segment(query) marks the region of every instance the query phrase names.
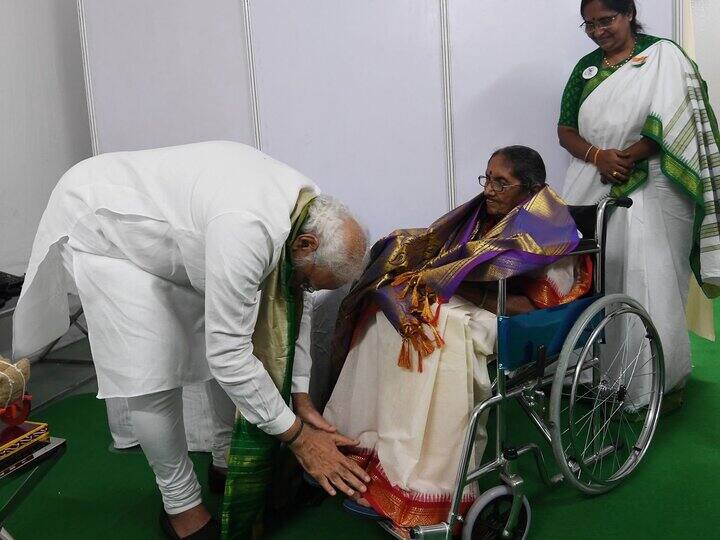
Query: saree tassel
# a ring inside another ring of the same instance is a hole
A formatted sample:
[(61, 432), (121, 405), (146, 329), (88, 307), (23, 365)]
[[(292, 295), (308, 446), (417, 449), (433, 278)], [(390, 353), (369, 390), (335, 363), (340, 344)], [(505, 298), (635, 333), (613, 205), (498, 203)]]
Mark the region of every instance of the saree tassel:
[(403, 338), (403, 341), (398, 361), (398, 366), (404, 369), (412, 370), (412, 366), (410, 354), (410, 338)]
[(401, 285), (407, 282), (412, 279), (412, 278), (415, 274), (415, 272), (409, 271), (410, 272), (405, 272), (398, 276), (392, 281), (391, 285), (396, 286)]
[(411, 289), (414, 291), (416, 286), (416, 281), (412, 275), (405, 280), (397, 280), (392, 284), (395, 285), (397, 281), (398, 286), (405, 283), (405, 286), (400, 294), (400, 298), (402, 299), (406, 298), (409, 293), (410, 293)]
[(445, 341), (444, 340), (437, 329), (434, 325), (431, 325), (435, 340), (435, 344), (437, 348), (441, 348), (445, 345)]
[(438, 302), (436, 310), (433, 319), (432, 317), (431, 325), (434, 327), (438, 326), (439, 320), (441, 305), (445, 302), (438, 298)]
[(426, 357), (430, 355), (435, 349), (435, 345), (433, 341), (421, 331), (411, 338), (413, 342), (413, 345), (420, 357)]
[(414, 288), (413, 289), (411, 301), (411, 307), (415, 309), (419, 308), (420, 302), (420, 295), (417, 284), (416, 284)]
[(422, 312), (422, 316), (423, 320), (430, 323), (433, 319), (433, 315), (430, 304), (429, 297), (427, 294), (424, 298), (424, 303)]

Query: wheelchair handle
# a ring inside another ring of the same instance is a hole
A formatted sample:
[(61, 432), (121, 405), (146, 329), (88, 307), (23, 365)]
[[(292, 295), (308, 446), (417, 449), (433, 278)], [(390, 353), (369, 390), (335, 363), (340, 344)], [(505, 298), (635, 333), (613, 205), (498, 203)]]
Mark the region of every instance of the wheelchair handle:
[(612, 199), (614, 205), (618, 207), (629, 208), (633, 205), (633, 201), (631, 198), (627, 197), (617, 197), (619, 198)]
[(597, 243), (600, 250), (600, 255), (596, 258), (595, 271), (595, 289), (600, 293), (604, 293), (605, 288), (604, 277), (604, 260), (606, 233), (606, 211), (608, 206), (630, 208), (633, 204), (632, 198), (626, 197), (620, 197), (616, 198), (608, 197), (601, 201), (598, 205), (596, 220), (595, 237)]

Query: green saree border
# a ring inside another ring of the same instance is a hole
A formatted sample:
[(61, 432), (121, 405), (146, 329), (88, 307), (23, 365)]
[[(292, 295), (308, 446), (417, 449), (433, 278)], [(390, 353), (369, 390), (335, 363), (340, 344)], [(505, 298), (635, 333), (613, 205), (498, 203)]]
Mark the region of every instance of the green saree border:
[[(704, 187), (704, 182), (687, 162), (680, 156), (675, 155), (668, 147), (664, 140), (664, 128), (662, 120), (658, 114), (651, 112), (648, 116), (641, 132), (642, 136), (652, 140), (660, 147), (661, 158), (660, 163), (663, 174), (674, 183), (695, 203), (696, 210), (693, 225), (693, 243), (690, 256), (690, 266), (698, 282), (708, 298), (720, 296), (720, 287), (704, 284), (700, 274), (700, 239), (702, 234), (702, 223), (706, 215), (706, 204), (703, 197)], [(680, 50), (691, 64), (695, 76), (698, 80), (712, 133), (717, 145), (720, 146), (720, 133), (716, 117), (711, 105), (709, 98), (706, 81), (701, 77), (698, 66), (694, 60), (688, 56), (684, 49), (672, 40), (663, 38), (656, 41), (668, 41)], [(629, 181), (621, 186), (614, 186), (610, 192), (610, 196), (628, 196), (647, 181), (647, 161), (644, 162), (645, 171), (644, 178), (642, 172), (633, 171)]]
[[(604, 82), (619, 70), (602, 67), (602, 54), (600, 54), (600, 66), (595, 65), (599, 70), (597, 75), (586, 82), (581, 95), (578, 107), (578, 111), (586, 99)], [(632, 54), (633, 57), (643, 52), (653, 45), (664, 40), (664, 38), (643, 34), (639, 36)], [(592, 53), (596, 53), (602, 49), (598, 49)]]
[[(640, 134), (654, 141), (660, 148), (661, 157), (660, 162), (662, 173), (680, 188), (695, 204), (696, 208), (693, 225), (693, 243), (690, 256), (690, 265), (698, 283), (702, 284), (700, 273), (700, 246), (699, 242), (702, 223), (706, 214), (704, 200), (702, 194), (703, 187), (700, 178), (682, 158), (671, 153), (663, 139), (664, 131), (662, 120), (658, 116), (651, 113)], [(648, 179), (647, 160), (643, 160), (644, 172), (640, 172), (637, 167), (633, 172), (628, 182), (622, 185), (613, 186), (609, 194), (614, 197), (628, 196), (644, 184)]]

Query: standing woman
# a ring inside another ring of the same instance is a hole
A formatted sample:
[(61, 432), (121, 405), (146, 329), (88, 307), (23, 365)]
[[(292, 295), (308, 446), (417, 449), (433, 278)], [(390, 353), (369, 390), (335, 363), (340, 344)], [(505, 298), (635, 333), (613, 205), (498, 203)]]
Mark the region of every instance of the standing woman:
[[(609, 222), (606, 276), (606, 289), (609, 293), (622, 291), (642, 302), (659, 331), (665, 355), (665, 392), (683, 387), (691, 371), (690, 350), (685, 314), (691, 268), (708, 296), (720, 293), (720, 232), (717, 221), (720, 210), (720, 165), (718, 125), (708, 100), (707, 87), (696, 66), (674, 42), (641, 33), (634, 0), (581, 0), (582, 29), (600, 47), (580, 60), (573, 71), (564, 92), (558, 130), (559, 142), (573, 157), (564, 185), (564, 197), (568, 204), (594, 204), (608, 196), (630, 195), (635, 204), (626, 212), (617, 212)], [(638, 407), (647, 402), (647, 388), (636, 388), (631, 392)], [(632, 330), (615, 338), (620, 345), (634, 339)]]

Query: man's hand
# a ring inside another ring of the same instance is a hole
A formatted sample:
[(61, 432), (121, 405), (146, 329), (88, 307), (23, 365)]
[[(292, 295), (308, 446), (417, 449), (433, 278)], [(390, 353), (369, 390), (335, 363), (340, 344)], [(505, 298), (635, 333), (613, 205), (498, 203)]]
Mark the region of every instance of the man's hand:
[(310, 398), (308, 393), (292, 393), (293, 409), (296, 415), (302, 419), (308, 425), (323, 431), (330, 433), (337, 433), (337, 428), (325, 420), (315, 407)]
[(356, 462), (342, 454), (338, 449), (339, 446), (355, 446), (359, 442), (337, 433), (329, 433), (306, 424), (299, 436), (290, 446), (302, 467), (333, 497), (336, 493), (336, 488), (352, 498), (358, 491), (363, 493), (367, 490), (365, 484), (370, 481), (370, 477)]

